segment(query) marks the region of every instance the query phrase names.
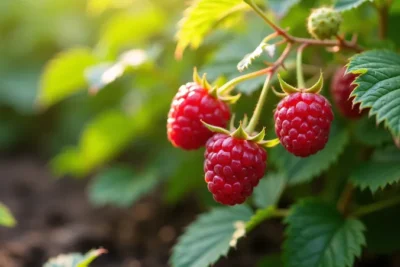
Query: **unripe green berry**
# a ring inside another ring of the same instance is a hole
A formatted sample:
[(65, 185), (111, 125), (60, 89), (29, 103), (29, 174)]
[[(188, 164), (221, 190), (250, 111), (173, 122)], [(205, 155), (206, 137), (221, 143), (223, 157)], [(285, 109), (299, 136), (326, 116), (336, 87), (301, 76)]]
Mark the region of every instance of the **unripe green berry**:
[(336, 11), (333, 8), (324, 7), (313, 10), (308, 19), (307, 27), (309, 32), (314, 38), (322, 40), (329, 39), (338, 34), (339, 28), (342, 21), (342, 18), (340, 13)]

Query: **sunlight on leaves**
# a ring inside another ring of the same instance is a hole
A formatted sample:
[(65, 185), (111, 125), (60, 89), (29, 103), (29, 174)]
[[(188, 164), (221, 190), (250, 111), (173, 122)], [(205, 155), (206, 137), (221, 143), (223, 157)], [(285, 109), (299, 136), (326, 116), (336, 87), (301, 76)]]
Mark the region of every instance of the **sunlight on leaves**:
[(16, 221), (15, 219), (8, 208), (4, 205), (1, 202), (0, 204), (0, 226), (9, 227), (13, 227), (16, 225)]
[(59, 54), (47, 64), (41, 78), (40, 86), (40, 90), (37, 101), (39, 106), (42, 108), (46, 108), (81, 90), (84, 90), (87, 85), (84, 73), (86, 68), (95, 64), (98, 62), (90, 49), (86, 48), (73, 48), (75, 49), (68, 50)]
[(249, 8), (242, 0), (194, 0), (191, 5), (184, 13), (184, 17), (179, 23), (179, 28), (177, 34), (178, 41), (175, 54), (177, 58), (181, 58), (186, 47), (190, 46), (194, 49), (198, 48), (207, 34), (221, 21), (229, 17), (240, 14), (245, 10)]

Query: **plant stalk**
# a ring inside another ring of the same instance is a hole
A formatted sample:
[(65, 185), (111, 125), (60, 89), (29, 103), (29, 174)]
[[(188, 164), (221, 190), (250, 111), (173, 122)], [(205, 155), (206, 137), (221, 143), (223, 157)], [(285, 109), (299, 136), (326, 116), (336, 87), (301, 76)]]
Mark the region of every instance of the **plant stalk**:
[(269, 88), (269, 83), (272, 77), (275, 73), (278, 68), (283, 64), (285, 60), (289, 55), (291, 51), (292, 47), (293, 46), (289, 43), (284, 50), (281, 55), (277, 60), (274, 65), (264, 70), (268, 73), (268, 74), (266, 79), (255, 109), (253, 114), (247, 127), (246, 130), (248, 133), (252, 133), (257, 125), (259, 119), (261, 115), (261, 112), (267, 96)]
[(269, 72), (264, 83), (262, 90), (255, 109), (253, 114), (248, 125), (246, 129), (247, 132), (251, 134), (255, 129), (258, 123), (259, 119), (261, 115), (261, 112), (266, 100), (266, 98), (268, 94), (269, 88), (269, 84), (273, 73)]
[(223, 94), (228, 92), (236, 85), (247, 80), (252, 79), (265, 74), (268, 72), (268, 68), (264, 69), (261, 69), (261, 70), (246, 74), (235, 78), (229, 81), (219, 88), (218, 91), (219, 94)]
[(302, 63), (302, 56), (304, 48), (308, 45), (307, 44), (303, 44), (298, 48), (297, 52), (296, 67), (297, 86), (298, 88), (303, 89), (305, 88), (305, 85), (303, 72)]
[(378, 8), (379, 24), (379, 37), (382, 41), (383, 40), (386, 38), (388, 25), (388, 14), (389, 8), (387, 4), (382, 5), (384, 6)]
[(340, 198), (337, 205), (338, 210), (343, 214), (346, 215), (348, 211), (348, 208), (350, 204), (354, 190), (354, 188), (352, 184), (348, 183), (344, 189)]
[(286, 209), (277, 209), (273, 207), (269, 207), (273, 209), (270, 211), (262, 210), (267, 212), (263, 213), (261, 213), (257, 218), (257, 220), (253, 220), (249, 222), (246, 226), (246, 233), (250, 232), (251, 231), (260, 224), (267, 219), (274, 218), (282, 218), (287, 217), (290, 211)]
[(397, 196), (397, 197), (390, 199), (381, 201), (368, 205), (361, 207), (352, 213), (353, 216), (357, 217), (361, 217), (374, 212), (393, 206), (398, 205), (400, 205), (400, 196)]

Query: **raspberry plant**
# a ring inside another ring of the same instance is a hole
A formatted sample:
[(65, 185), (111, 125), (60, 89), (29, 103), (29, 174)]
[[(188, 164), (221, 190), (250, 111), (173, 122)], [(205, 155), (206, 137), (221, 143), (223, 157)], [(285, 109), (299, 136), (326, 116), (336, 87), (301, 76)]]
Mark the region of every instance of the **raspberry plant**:
[[(167, 40), (157, 49), (148, 41), (149, 49), (138, 49), (144, 44), (137, 42), (134, 49), (119, 53), (132, 45), (128, 38), (129, 30), (113, 33), (111, 25), (95, 49), (77, 48), (61, 53), (48, 63), (43, 74), (38, 103), (44, 110), (85, 87), (94, 96), (105, 94), (123, 78), (134, 76), (135, 86), (154, 89), (122, 92), (122, 100), (97, 116), (83, 131), (78, 145), (64, 150), (50, 164), (57, 175), (85, 176), (95, 169), (99, 171), (89, 187), (89, 198), (96, 206), (109, 204), (127, 207), (168, 178), (165, 184), (167, 201), (174, 204), (190, 191), (205, 203), (230, 205), (214, 208), (200, 215), (184, 232), (173, 249), (170, 264), (175, 267), (210, 266), (238, 245), (245, 236), (250, 238), (255, 228), (271, 219), (281, 219), (286, 231), (277, 266), (316, 267), (332, 266), (345, 267), (354, 266), (356, 259), (363, 258), (363, 251), (388, 253), (400, 248), (399, 241), (389, 242), (398, 231), (397, 227), (390, 227), (397, 216), (395, 209), (400, 203), (396, 184), (400, 179), (400, 56), (395, 50), (400, 45), (393, 21), (400, 13), (400, 2), (388, 0), (360, 0), (312, 1), (196, 0), (191, 2), (178, 25), (177, 44)], [(133, 167), (127, 163), (104, 167), (132, 143), (137, 152), (153, 160)], [(155, 29), (149, 40), (156, 38), (164, 25), (146, 19), (158, 13), (151, 4), (144, 23)], [(57, 78), (68, 73), (72, 77), (59, 86)], [(145, 135), (154, 135), (150, 142), (143, 141)], [(187, 51), (189, 47), (198, 52)]]

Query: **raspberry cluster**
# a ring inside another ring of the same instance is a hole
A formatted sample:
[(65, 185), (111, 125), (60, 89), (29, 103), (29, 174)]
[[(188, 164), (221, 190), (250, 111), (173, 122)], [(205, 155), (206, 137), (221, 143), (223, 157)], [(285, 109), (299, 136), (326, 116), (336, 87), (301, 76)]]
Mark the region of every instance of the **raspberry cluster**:
[(254, 187), (258, 185), (259, 181), (264, 175), (266, 167), (266, 163), (267, 155), (264, 149), (252, 141), (237, 139), (225, 134), (216, 134), (206, 142), (205, 160), (204, 164), (205, 180), (208, 185), (208, 188), (217, 202), (227, 205), (241, 204), (245, 201), (247, 197), (251, 195)]
[(323, 86), (322, 72), (319, 79), (311, 88), (296, 88), (288, 84), (278, 76), (283, 93), (274, 92), (283, 98), (279, 103), (274, 113), (275, 129), (278, 139), (264, 141), (265, 129), (256, 134), (254, 131), (261, 110), (257, 108), (249, 123), (245, 120), (241, 121), (239, 127), (235, 128), (232, 121), (230, 132), (226, 128), (231, 115), (227, 102), (232, 103), (237, 100), (239, 96), (230, 96), (228, 92), (231, 84), (227, 83), (226, 87), (214, 88), (207, 82), (204, 75), (201, 80), (195, 69), (193, 78), (194, 82), (188, 83), (180, 87), (172, 102), (168, 116), (167, 127), (168, 138), (174, 146), (187, 150), (197, 149), (205, 145), (206, 147), (204, 165), (205, 181), (209, 190), (217, 202), (226, 205), (234, 205), (243, 203), (252, 193), (254, 188), (265, 174), (267, 154), (263, 147), (270, 147), (280, 143), (291, 153), (300, 157), (306, 157), (316, 153), (324, 148), (328, 140), (333, 114), (329, 102), (319, 94)]
[(197, 149), (204, 145), (209, 138), (214, 134), (202, 124), (202, 121), (220, 127), (226, 127), (231, 115), (227, 104), (215, 97), (210, 95), (207, 90), (197, 83), (192, 82), (181, 86), (178, 91), (173, 100), (171, 106), (168, 116), (167, 125), (167, 130), (168, 138), (174, 146), (187, 150)]

